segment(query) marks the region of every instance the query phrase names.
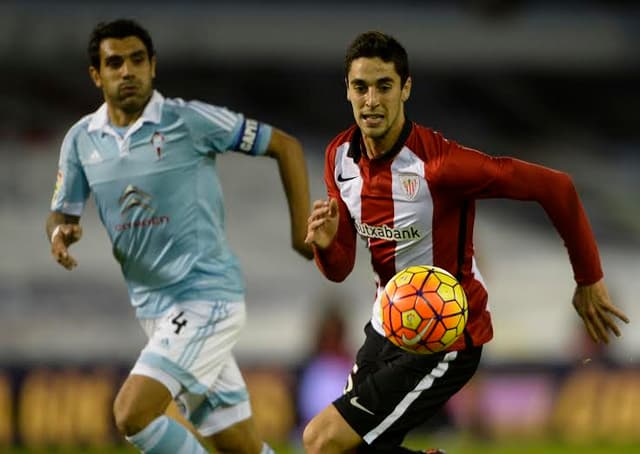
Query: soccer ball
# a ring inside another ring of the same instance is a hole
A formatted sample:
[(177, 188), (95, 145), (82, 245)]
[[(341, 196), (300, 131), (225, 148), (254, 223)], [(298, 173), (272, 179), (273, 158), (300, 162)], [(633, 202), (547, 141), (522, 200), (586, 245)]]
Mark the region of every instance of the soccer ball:
[(422, 265), (420, 266), (411, 266), (399, 272), (389, 280), (380, 296), (381, 319), (386, 337), (395, 345), (409, 352), (421, 354), (429, 354), (442, 351), (454, 343), (463, 332), (468, 316), (467, 298), (460, 283), (449, 272), (434, 266)]

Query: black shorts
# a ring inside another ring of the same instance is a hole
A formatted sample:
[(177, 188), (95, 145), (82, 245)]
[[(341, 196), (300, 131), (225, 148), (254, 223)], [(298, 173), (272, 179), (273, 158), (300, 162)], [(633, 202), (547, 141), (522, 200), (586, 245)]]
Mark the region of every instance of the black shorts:
[(408, 432), (423, 423), (441, 409), (445, 403), (471, 379), (477, 369), (481, 357), (482, 347), (472, 347), (461, 351), (422, 355), (407, 352), (395, 346), (388, 339), (375, 332), (370, 323), (365, 326), (366, 340), (356, 355), (356, 363), (348, 379), (345, 393), (333, 403), (345, 420), (363, 439), (367, 444), (382, 448), (389, 448), (400, 445)]

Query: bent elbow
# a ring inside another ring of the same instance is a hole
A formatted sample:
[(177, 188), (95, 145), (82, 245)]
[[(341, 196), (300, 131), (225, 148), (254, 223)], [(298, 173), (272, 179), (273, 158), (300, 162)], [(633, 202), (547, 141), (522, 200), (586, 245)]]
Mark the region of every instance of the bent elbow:
[(339, 283), (344, 281), (348, 277), (354, 267), (352, 266), (348, 267), (337, 267), (327, 268), (321, 267), (321, 270), (327, 279), (333, 282)]

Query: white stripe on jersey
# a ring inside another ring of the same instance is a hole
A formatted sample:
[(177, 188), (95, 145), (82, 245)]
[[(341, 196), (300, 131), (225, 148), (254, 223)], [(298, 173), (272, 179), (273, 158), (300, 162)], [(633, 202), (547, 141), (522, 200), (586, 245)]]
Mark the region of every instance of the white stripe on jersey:
[[(393, 208), (394, 215), (393, 224), (396, 229), (406, 228), (411, 226), (419, 228), (422, 237), (414, 241), (398, 241), (396, 245), (395, 266), (397, 272), (411, 265), (420, 264), (433, 264), (433, 256), (432, 225), (433, 213), (433, 200), (425, 176), (425, 162), (405, 146), (398, 154), (391, 165), (392, 179), (392, 191), (394, 195)], [(418, 183), (412, 196), (404, 185), (409, 178)]]
[(169, 125), (161, 127), (158, 131), (159, 132), (166, 134), (175, 130), (181, 127), (184, 123), (184, 119), (180, 117), (173, 123)]
[(419, 382), (415, 388), (411, 391), (401, 400), (390, 414), (376, 427), (366, 434), (363, 438), (366, 443), (371, 444), (377, 438), (404, 414), (409, 406), (419, 397), (421, 393), (431, 387), (435, 379), (443, 376), (449, 368), (449, 362), (453, 361), (457, 356), (457, 352), (455, 351), (446, 354), (441, 362), (438, 363), (436, 367)]
[(199, 101), (190, 101), (187, 106), (200, 114), (222, 128), (227, 131), (231, 131), (235, 125), (236, 121), (236, 117), (227, 110), (206, 104)]
[(348, 179), (348, 184), (344, 184), (340, 186), (340, 191), (342, 198), (348, 206), (351, 215), (356, 223), (361, 223), (362, 219), (361, 214), (361, 201), (360, 197), (362, 189), (363, 181), (360, 175), (360, 169), (353, 159), (347, 155), (350, 144), (347, 142), (337, 147), (337, 154), (340, 158), (336, 160), (334, 179), (339, 182)]

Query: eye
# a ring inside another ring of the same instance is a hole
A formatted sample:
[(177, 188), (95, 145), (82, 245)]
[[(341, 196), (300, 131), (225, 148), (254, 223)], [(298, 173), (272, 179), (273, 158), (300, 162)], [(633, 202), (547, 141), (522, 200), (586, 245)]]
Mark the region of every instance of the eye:
[(122, 65), (124, 60), (120, 57), (110, 57), (105, 60), (105, 65), (110, 68), (113, 69), (117, 69)]
[(367, 89), (367, 87), (363, 84), (356, 84), (354, 85), (353, 86), (353, 90), (357, 93), (362, 94), (366, 93)]
[(131, 59), (134, 64), (139, 65), (144, 63), (146, 59), (146, 55), (144, 54), (136, 54), (132, 56), (132, 59)]

